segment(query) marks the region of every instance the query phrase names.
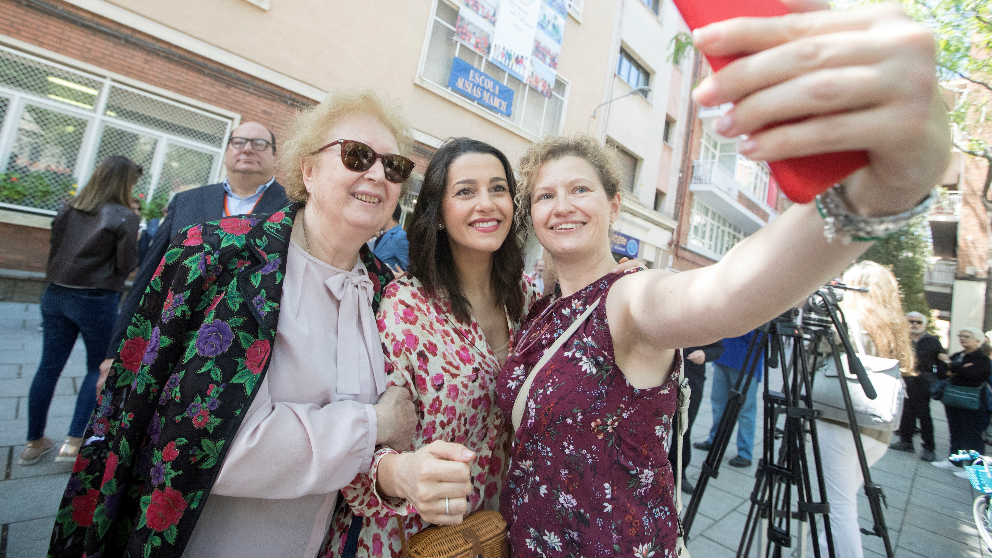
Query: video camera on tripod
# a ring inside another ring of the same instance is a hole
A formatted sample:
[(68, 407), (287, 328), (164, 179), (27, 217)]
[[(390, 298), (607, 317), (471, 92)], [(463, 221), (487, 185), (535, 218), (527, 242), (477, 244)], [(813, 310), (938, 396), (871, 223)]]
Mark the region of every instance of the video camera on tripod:
[[(730, 392), (727, 403), (683, 520), (684, 533), (687, 540), (709, 479), (718, 477), (719, 467), (754, 375), (754, 370), (764, 353), (762, 455), (758, 463), (748, 516), (737, 550), (737, 557), (748, 556), (755, 537), (760, 534), (762, 556), (778, 556), (793, 543), (792, 521), (797, 520), (802, 524), (799, 535), (800, 556), (807, 556), (807, 533), (812, 542), (813, 555), (820, 558), (818, 515), (821, 519), (829, 556), (835, 556), (816, 420), (822, 416), (813, 401), (814, 373), (821, 365), (821, 356), (832, 360), (837, 371), (843, 370), (841, 359), (845, 358), (866, 397), (873, 400), (877, 394), (848, 334), (849, 325), (839, 304), (845, 291), (868, 292), (864, 289), (834, 281), (822, 287), (808, 297), (802, 307), (791, 309), (758, 329), (761, 333), (752, 339), (737, 383)], [(890, 557), (893, 553), (882, 509), (884, 498), (881, 488), (872, 482), (851, 397), (847, 374), (839, 373), (840, 392), (847, 420), (853, 438), (874, 522), (874, 529), (865, 533), (880, 536)], [(780, 370), (782, 382), (779, 391), (770, 387), (769, 379), (773, 368)], [(816, 347), (828, 347), (824, 356)]]

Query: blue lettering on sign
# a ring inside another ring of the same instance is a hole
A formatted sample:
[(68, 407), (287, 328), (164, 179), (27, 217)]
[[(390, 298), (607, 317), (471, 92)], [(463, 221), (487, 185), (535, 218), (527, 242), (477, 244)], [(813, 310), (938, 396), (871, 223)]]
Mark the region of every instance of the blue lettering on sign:
[(465, 60), (454, 57), (448, 85), (454, 91), (486, 107), (507, 117), (511, 116), (514, 91), (487, 74), (475, 68)]

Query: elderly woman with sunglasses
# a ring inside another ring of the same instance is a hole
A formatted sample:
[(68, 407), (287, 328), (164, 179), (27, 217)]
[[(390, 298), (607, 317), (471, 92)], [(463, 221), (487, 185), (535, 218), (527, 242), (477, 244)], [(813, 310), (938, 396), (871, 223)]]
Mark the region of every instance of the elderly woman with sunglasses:
[(408, 447), (416, 420), (407, 392), (387, 390), (383, 356), (374, 315), (390, 273), (364, 246), (393, 210), (414, 163), (398, 153), (406, 137), (403, 124), (373, 94), (338, 95), (299, 117), (280, 161), (289, 196), (298, 202), (272, 215), (239, 216), (194, 226), (175, 239), (159, 266), (132, 321), (87, 431), (57, 517), (49, 554), (56, 556), (185, 555), (314, 556), (327, 529), (339, 489), (370, 465), (376, 446)]

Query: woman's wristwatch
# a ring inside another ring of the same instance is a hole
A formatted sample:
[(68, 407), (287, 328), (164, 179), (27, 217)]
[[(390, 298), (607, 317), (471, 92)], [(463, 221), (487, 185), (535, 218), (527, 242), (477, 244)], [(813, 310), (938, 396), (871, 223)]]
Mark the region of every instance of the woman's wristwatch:
[(936, 199), (936, 191), (932, 190), (915, 206), (901, 213), (877, 217), (866, 217), (858, 215), (851, 211), (846, 200), (843, 184), (838, 184), (817, 195), (815, 200), (816, 206), (824, 222), (824, 236), (829, 243), (838, 238), (846, 245), (852, 241), (865, 242), (880, 240), (903, 229), (911, 223), (913, 219), (928, 212)]

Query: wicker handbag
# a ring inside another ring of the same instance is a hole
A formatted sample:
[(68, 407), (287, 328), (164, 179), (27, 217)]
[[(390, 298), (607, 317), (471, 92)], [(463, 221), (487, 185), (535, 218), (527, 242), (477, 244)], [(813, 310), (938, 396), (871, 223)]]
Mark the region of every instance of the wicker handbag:
[(509, 556), (506, 524), (499, 512), (490, 510), (481, 510), (469, 515), (461, 524), (455, 525), (430, 527), (408, 538), (406, 537), (402, 518), (398, 516), (402, 541), (401, 556), (415, 558), (459, 558), (464, 557), (501, 558)]

